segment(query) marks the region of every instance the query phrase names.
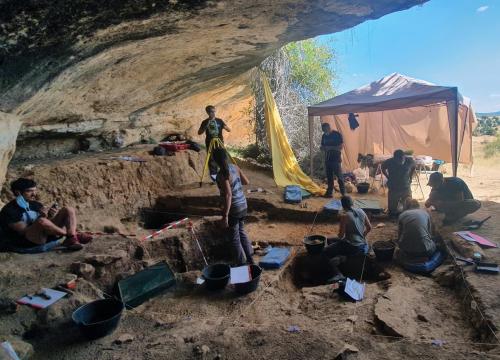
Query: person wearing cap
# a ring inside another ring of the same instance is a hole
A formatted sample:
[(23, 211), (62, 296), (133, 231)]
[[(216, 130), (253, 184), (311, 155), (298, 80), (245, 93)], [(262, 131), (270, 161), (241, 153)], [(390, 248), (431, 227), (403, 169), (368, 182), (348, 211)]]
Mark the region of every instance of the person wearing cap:
[(343, 197), (345, 194), (345, 187), (344, 178), (341, 165), (341, 152), (343, 144), (343, 138), (340, 132), (331, 129), (330, 125), (326, 122), (321, 125), (323, 133), (321, 140), (321, 150), (323, 150), (325, 155), (325, 169), (327, 180), (327, 189), (323, 197), (329, 198), (333, 197), (334, 187), (334, 174), (337, 178), (340, 192)]
[(481, 206), (481, 202), (474, 199), (472, 194), (466, 183), (461, 179), (457, 177), (452, 177), (444, 178), (442, 173), (437, 172), (430, 174), (428, 184), (432, 189), (428, 199), (425, 203), (426, 208), (433, 206), (437, 211), (445, 213), (443, 224), (450, 224), (465, 216), (478, 210)]
[(406, 156), (402, 150), (399, 149), (393, 152), (393, 157), (383, 162), (381, 166), (382, 173), (388, 180), (387, 184), (388, 190), (388, 205), (389, 215), (393, 216), (397, 216), (400, 211), (398, 209), (398, 204), (403, 203), (408, 198), (412, 198), (411, 187), (411, 180), (415, 171), (415, 163), (413, 159)]
[(67, 237), (61, 245), (71, 250), (78, 250), (82, 249), (82, 243), (89, 243), (93, 238), (87, 234), (78, 234), (76, 230), (77, 222), (74, 208), (68, 207), (64, 207), (58, 210), (56, 204), (49, 208), (37, 201), (37, 186), (36, 182), (30, 179), (20, 178), (11, 183), (11, 189), (16, 198), (5, 205), (0, 212), (0, 227), (5, 236), (13, 248), (34, 248), (63, 237)]

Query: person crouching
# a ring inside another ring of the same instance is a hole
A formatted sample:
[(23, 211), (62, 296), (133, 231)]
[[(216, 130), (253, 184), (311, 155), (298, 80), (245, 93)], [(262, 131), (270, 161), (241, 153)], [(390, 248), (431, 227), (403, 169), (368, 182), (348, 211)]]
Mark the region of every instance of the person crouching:
[(411, 199), (406, 199), (404, 206), (404, 211), (399, 215), (398, 224), (398, 238), (397, 243), (398, 247), (396, 255), (397, 260), (401, 262), (424, 262), (429, 260), (438, 249), (432, 235), (432, 222), (429, 213), (425, 210), (420, 208), (418, 201)]
[(367, 215), (362, 209), (357, 208), (353, 208), (353, 199), (349, 196), (342, 196), (341, 201), (343, 212), (340, 217), (340, 225), (338, 238), (328, 239), (333, 242), (324, 248), (323, 252), (323, 256), (327, 258), (332, 272), (333, 276), (326, 281), (332, 283), (342, 279), (343, 277), (337, 267), (339, 261), (338, 256), (351, 256), (367, 254), (369, 249), (366, 239), (366, 235), (371, 231), (372, 227)]
[(226, 151), (222, 148), (216, 148), (213, 152), (213, 157), (219, 168), (216, 178), (216, 182), (220, 192), (223, 202), (222, 216), (221, 223), (223, 228), (226, 229), (226, 236), (232, 247), (236, 264), (241, 265), (246, 263), (253, 264), (253, 249), (244, 228), (244, 221), (247, 214), (247, 203), (242, 186), (249, 184), (249, 180), (237, 165), (229, 164)]

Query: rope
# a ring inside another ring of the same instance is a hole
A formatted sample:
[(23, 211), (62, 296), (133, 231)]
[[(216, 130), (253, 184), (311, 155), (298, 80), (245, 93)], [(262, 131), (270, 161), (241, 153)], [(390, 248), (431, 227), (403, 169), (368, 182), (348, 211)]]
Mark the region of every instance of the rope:
[(487, 319), (481, 310), (478, 302), (473, 295), (468, 284), (462, 267), (458, 263), (456, 257), (453, 255), (454, 253), (450, 248), (445, 240), (442, 240), (449, 254), (452, 256), (455, 267), (459, 269), (463, 282), (463, 284), (469, 295), (472, 301), (473, 301), (477, 304), (476, 309), (480, 316), (482, 321), (486, 326), (493, 336), (497, 342), (497, 346), (500, 341), (495, 332), (491, 327)]

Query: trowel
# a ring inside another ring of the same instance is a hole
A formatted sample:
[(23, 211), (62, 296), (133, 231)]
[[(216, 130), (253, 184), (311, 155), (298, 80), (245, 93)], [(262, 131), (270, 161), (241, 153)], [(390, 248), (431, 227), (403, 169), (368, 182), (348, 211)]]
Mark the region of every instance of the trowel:
[(488, 217), (482, 220), (470, 220), (463, 223), (464, 227), (464, 230), (476, 230), (480, 228), (485, 222), (491, 218), (491, 216), (488, 216)]

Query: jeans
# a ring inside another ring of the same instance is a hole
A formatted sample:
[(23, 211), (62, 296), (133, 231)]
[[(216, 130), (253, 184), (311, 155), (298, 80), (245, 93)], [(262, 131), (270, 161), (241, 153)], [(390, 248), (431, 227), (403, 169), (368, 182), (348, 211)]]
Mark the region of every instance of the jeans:
[(342, 169), (340, 162), (325, 161), (325, 167), (327, 179), (327, 185), (328, 185), (326, 194), (330, 196), (333, 192), (334, 188), (333, 184), (334, 180), (334, 175), (336, 176), (338, 181), (340, 193), (345, 196), (345, 187)]
[(331, 278), (338, 275), (342, 275), (338, 268), (339, 263), (335, 258), (339, 256), (351, 256), (367, 254), (369, 250), (368, 244), (363, 244), (358, 246), (354, 246), (348, 243), (337, 238), (329, 239), (334, 241), (323, 249), (321, 262), (326, 270), (327, 278)]
[(358, 246), (354, 246), (345, 241), (339, 240), (338, 238), (334, 238), (332, 243), (324, 248), (323, 253), (326, 257), (330, 259), (337, 256), (350, 256), (362, 254), (367, 254), (369, 249), (368, 244), (363, 244)]
[(390, 189), (389, 187), (388, 194), (388, 209), (390, 214), (393, 215), (397, 215), (398, 213), (398, 202), (403, 201), (407, 198), (412, 198), (411, 189), (407, 188), (408, 189)]
[(233, 250), (234, 258), (237, 264), (253, 263), (253, 249), (250, 240), (249, 240), (244, 228), (244, 220), (246, 216), (247, 210), (245, 209), (234, 214), (229, 214), (228, 221), (229, 226), (227, 230), (227, 238), (231, 245)]

